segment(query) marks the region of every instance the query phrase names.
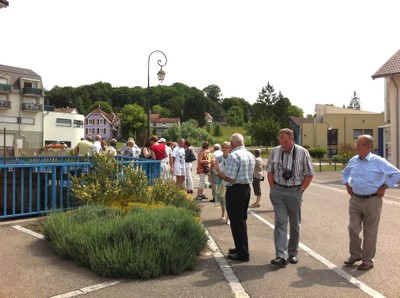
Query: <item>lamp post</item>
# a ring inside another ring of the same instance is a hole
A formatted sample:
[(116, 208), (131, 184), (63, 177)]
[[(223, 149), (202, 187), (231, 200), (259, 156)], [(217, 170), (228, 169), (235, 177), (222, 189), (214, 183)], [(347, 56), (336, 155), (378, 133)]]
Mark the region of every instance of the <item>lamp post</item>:
[(150, 78), (149, 74), (150, 62), (150, 58), (152, 54), (157, 52), (162, 54), (163, 55), (165, 59), (165, 63), (164, 64), (160, 63), (163, 61), (161, 59), (157, 60), (157, 63), (160, 67), (160, 69), (158, 73), (157, 74), (159, 81), (161, 82), (164, 80), (165, 76), (166, 73), (163, 71), (162, 67), (164, 67), (167, 63), (167, 58), (165, 54), (162, 51), (156, 50), (152, 52), (151, 52), (148, 57), (148, 108), (147, 112), (148, 122), (148, 137), (150, 137), (150, 106), (151, 108), (150, 101)]

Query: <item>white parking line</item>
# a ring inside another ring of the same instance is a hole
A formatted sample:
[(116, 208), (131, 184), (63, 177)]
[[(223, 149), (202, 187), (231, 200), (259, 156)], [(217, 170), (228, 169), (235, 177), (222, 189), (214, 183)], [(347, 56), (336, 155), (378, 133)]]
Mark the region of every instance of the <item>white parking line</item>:
[[(400, 198), (389, 195), (385, 195), (383, 199), (382, 199), (384, 204), (392, 205), (400, 207), (400, 202), (394, 201), (388, 199), (386, 198), (390, 198), (396, 200), (400, 200), (398, 199)], [(318, 184), (316, 183), (312, 183), (312, 186), (317, 187), (318, 187), (334, 191), (342, 193), (347, 194), (347, 191), (342, 189), (339, 189), (336, 187)]]
[[(51, 298), (64, 298), (75, 297), (86, 293), (93, 292), (99, 290), (121, 283), (124, 280), (110, 280), (112, 281), (108, 281), (101, 283), (93, 285), (69, 292), (54, 296), (48, 297)], [(29, 229), (23, 227), (19, 225), (13, 225), (12, 228), (37, 238), (41, 240), (45, 240), (45, 237), (41, 234), (33, 231)]]
[[(300, 242), (299, 248), (303, 250), (311, 256), (326, 266), (340, 276), (364, 292), (372, 297), (377, 298), (381, 298), (385, 297), (385, 296), (371, 288), (362, 282), (357, 279), (353, 277), (345, 271), (326, 259), (305, 245)], [(252, 211), (247, 212), (252, 215), (272, 229), (274, 229), (275, 226), (267, 220), (256, 213)]]
[(245, 298), (250, 297), (245, 290), (235, 274), (223, 255), (207, 229), (205, 229), (206, 233), (208, 237), (208, 245), (212, 251), (215, 259), (218, 263), (223, 273), (225, 278), (228, 282), (233, 292), (235, 297), (240, 298)]

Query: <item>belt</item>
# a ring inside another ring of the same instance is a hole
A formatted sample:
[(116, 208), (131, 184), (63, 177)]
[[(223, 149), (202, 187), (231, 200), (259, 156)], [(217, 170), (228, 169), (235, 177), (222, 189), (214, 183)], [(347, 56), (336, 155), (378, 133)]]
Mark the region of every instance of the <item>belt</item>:
[(233, 184), (229, 186), (226, 187), (230, 187), (245, 186), (249, 186), (249, 184), (246, 184), (237, 183)]
[(274, 184), (284, 188), (297, 188), (301, 186), (302, 185), (295, 185), (291, 186), (287, 185), (282, 185), (274, 181)]
[(377, 193), (370, 194), (366, 195), (361, 195), (355, 194), (353, 193), (354, 196), (362, 199), (370, 198), (378, 196), (377, 195)]

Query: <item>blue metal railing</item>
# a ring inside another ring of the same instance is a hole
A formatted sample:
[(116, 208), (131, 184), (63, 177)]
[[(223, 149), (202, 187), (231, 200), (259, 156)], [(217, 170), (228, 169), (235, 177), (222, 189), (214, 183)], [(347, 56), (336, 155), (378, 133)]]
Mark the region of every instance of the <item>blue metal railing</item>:
[[(52, 157), (24, 157), (22, 160), (26, 163), (16, 163), (15, 158), (6, 158), (0, 166), (0, 198), (3, 197), (3, 200), (0, 199), (0, 219), (11, 218), (43, 214), (53, 210), (66, 210), (74, 208), (77, 206), (71, 197), (70, 192), (71, 175), (79, 175), (83, 173), (89, 173), (92, 169), (92, 163), (79, 157), (60, 157), (56, 158)], [(132, 164), (144, 170), (149, 180), (151, 186), (160, 175), (161, 169), (160, 161), (117, 157), (120, 164), (127, 165)]]

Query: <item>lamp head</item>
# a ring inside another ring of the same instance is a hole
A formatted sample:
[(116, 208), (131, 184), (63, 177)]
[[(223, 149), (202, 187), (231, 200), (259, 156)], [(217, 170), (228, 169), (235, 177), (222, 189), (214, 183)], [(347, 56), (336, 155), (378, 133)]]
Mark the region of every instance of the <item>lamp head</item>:
[(160, 70), (157, 74), (158, 78), (161, 83), (165, 78), (166, 73), (163, 71), (162, 66)]

